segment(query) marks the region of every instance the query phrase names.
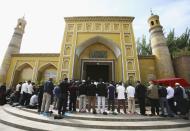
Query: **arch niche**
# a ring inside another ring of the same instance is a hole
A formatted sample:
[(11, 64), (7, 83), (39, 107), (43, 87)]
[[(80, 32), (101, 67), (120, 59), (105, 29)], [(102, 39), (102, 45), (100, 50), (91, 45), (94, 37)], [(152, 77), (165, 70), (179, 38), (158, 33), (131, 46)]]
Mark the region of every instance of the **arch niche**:
[(23, 63), (25, 64), (22, 64), (16, 68), (13, 80), (13, 86), (17, 85), (20, 81), (21, 82), (28, 80), (32, 80), (33, 71), (33, 67), (28, 63)]
[(39, 68), (37, 77), (37, 81), (40, 82), (48, 80), (50, 77), (54, 79), (52, 80), (56, 80), (57, 71), (57, 67), (54, 65), (50, 63), (43, 65)]
[[(114, 73), (115, 75), (115, 65), (114, 63), (116, 59), (118, 59), (121, 54), (121, 51), (117, 44), (112, 41), (112, 40), (105, 38), (101, 36), (95, 36), (81, 43), (79, 43), (75, 51), (76, 59), (75, 57), (74, 74), (74, 78), (79, 79), (87, 79), (87, 68), (90, 69), (90, 65), (92, 68), (92, 66), (96, 68), (96, 65), (98, 64), (99, 65), (98, 69), (101, 66), (109, 66), (108, 72), (113, 74), (108, 76), (109, 78), (107, 79), (112, 80), (116, 79), (115, 78)], [(96, 53), (104, 53), (106, 54), (105, 57), (100, 57), (92, 56)]]

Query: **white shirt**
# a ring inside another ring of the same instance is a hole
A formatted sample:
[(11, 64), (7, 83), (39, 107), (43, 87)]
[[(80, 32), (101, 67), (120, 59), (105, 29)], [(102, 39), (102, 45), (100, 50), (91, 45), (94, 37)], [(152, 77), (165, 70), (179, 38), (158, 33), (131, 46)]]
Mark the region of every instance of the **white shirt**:
[(167, 94), (166, 98), (169, 99), (173, 98), (174, 96), (174, 89), (170, 86), (169, 86), (165, 89), (167, 89)]
[(16, 91), (18, 92), (20, 90), (21, 84), (17, 84), (16, 87)]
[(132, 86), (128, 86), (126, 90), (126, 91), (128, 98), (130, 97), (134, 97), (135, 95), (135, 88)]
[(33, 105), (34, 106), (38, 104), (38, 96), (37, 95), (33, 95), (30, 100), (30, 104), (28, 105)]
[(117, 99), (125, 99), (125, 87), (121, 85), (120, 85), (116, 87), (116, 92), (117, 90), (118, 95)]
[(34, 92), (32, 84), (28, 84), (27, 86), (28, 90), (28, 93), (31, 94)]
[(21, 87), (21, 94), (23, 94), (23, 92), (28, 93), (28, 87), (27, 89), (28, 83), (23, 83)]

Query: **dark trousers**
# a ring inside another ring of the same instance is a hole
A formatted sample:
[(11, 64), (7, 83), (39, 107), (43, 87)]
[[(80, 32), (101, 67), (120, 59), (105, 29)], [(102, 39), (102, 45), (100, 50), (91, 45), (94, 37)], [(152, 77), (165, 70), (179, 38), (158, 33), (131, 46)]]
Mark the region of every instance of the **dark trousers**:
[(180, 100), (176, 100), (177, 104), (177, 111), (179, 111), (181, 115), (185, 115), (188, 111), (188, 101), (185, 99), (178, 99)]
[(108, 99), (108, 110), (110, 110), (110, 106), (112, 108), (112, 112), (114, 112), (115, 108), (115, 100), (113, 99)]
[(42, 97), (38, 98), (38, 112), (41, 112), (42, 98), (40, 98)]
[(145, 114), (145, 98), (138, 98), (139, 105), (140, 109), (140, 114), (143, 115)]
[(69, 111), (76, 111), (76, 101), (77, 97), (75, 96), (70, 96), (69, 101)]
[(64, 94), (63, 94), (59, 97), (58, 104), (58, 114), (61, 115), (61, 114), (64, 115), (66, 111), (67, 106), (68, 96)]
[(19, 102), (20, 96), (20, 92), (18, 91), (16, 91), (15, 96), (15, 102)]
[(30, 102), (30, 98), (32, 97), (32, 94), (27, 93), (27, 94), (26, 106), (28, 106)]
[(170, 108), (173, 113), (177, 114), (176, 107), (174, 105), (174, 98), (170, 98), (169, 100), (168, 98), (168, 103)]
[(6, 104), (6, 95), (2, 94), (1, 93), (0, 100), (0, 105), (2, 105)]
[(159, 114), (159, 100), (157, 99), (150, 99), (151, 109), (151, 114), (154, 115), (155, 115), (155, 110), (158, 116)]
[(23, 92), (23, 94), (21, 96), (20, 101), (20, 105), (24, 106), (25, 104), (26, 106), (27, 96), (28, 98), (28, 93)]
[(92, 107), (93, 112), (96, 112), (95, 106), (96, 104), (96, 96), (87, 96), (88, 102), (88, 110), (90, 113)]
[(118, 99), (118, 109), (117, 110), (119, 114), (120, 112), (120, 107), (122, 104), (124, 112), (126, 115), (126, 110), (125, 99)]

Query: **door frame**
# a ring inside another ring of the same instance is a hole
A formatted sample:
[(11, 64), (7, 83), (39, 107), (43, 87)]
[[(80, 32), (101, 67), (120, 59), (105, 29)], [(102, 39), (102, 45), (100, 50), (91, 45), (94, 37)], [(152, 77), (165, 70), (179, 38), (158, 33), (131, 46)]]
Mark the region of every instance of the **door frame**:
[(111, 63), (111, 76), (112, 74), (111, 79), (113, 82), (115, 79), (115, 71), (114, 60), (110, 60), (100, 59), (81, 59), (81, 69), (80, 78), (81, 80), (84, 79), (85, 75), (86, 75), (84, 71), (85, 62), (86, 63), (91, 63), (103, 65), (110, 65)]

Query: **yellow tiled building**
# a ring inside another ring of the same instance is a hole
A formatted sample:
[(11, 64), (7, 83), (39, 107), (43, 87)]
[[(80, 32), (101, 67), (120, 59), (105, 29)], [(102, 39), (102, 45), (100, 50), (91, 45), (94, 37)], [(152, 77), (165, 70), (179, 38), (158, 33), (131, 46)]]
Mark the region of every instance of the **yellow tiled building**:
[[(159, 66), (163, 60), (157, 59), (162, 51), (158, 50), (161, 46), (162, 50), (168, 47), (161, 45), (165, 43), (162, 29), (162, 27), (159, 22), (159, 17), (153, 14), (149, 19), (151, 38), (154, 42), (153, 51), (154, 55), (145, 57), (141, 56), (138, 56), (135, 41), (132, 22), (133, 22), (134, 17), (103, 16), (83, 17), (65, 17), (65, 30), (63, 40), (61, 46), (61, 52), (56, 54), (49, 53), (41, 54), (23, 54), (19, 53), (23, 34), (26, 22), (23, 18), (19, 19), (12, 38), (6, 53), (1, 67), (0, 76), (0, 82), (6, 82), (10, 86), (14, 85), (20, 81), (27, 80), (31, 80), (35, 82), (39, 82), (47, 79), (51, 76), (57, 82), (67, 77), (70, 79), (92, 79), (97, 80), (101, 78), (105, 81), (132, 81), (141, 80), (145, 82), (151, 79), (160, 78), (170, 76), (172, 76), (173, 67), (168, 67), (166, 72), (162, 70), (162, 74), (160, 74), (160, 68)], [(170, 64), (165, 64), (165, 67), (170, 66)]]

